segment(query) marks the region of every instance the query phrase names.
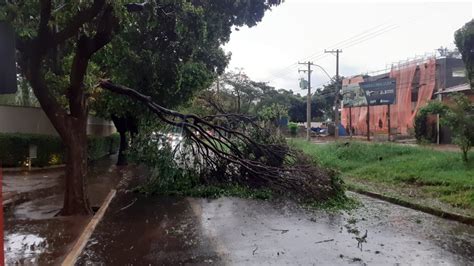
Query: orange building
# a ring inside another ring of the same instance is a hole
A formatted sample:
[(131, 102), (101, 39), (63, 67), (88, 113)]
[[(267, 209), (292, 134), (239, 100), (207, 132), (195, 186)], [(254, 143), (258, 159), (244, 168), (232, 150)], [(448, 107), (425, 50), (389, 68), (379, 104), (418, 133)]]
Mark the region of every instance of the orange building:
[(395, 102), (389, 106), (387, 105), (379, 105), (367, 107), (367, 103), (362, 105), (358, 102), (352, 106), (343, 100), (341, 114), (341, 122), (346, 131), (350, 128), (354, 135), (366, 135), (369, 128), (371, 135), (384, 134), (388, 133), (389, 115), (390, 117), (390, 132), (393, 137), (400, 137), (414, 135), (414, 121), (417, 111), (431, 100), (437, 97), (436, 91), (445, 91), (449, 88), (466, 83), (465, 67), (461, 59), (457, 58), (447, 57), (439, 58), (432, 57), (419, 60), (416, 60), (399, 65), (393, 66), (390, 71), (376, 76), (360, 75), (347, 78), (343, 80), (343, 96), (345, 87), (356, 86), (361, 82), (378, 81), (391, 78), (396, 80), (395, 93)]

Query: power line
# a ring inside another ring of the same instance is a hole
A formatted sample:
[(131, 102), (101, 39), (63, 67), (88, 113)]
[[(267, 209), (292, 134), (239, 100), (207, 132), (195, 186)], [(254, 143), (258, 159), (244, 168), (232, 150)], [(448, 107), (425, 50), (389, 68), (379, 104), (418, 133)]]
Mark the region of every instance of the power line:
[[(382, 23), (359, 34), (338, 43), (346, 45), (341, 47), (346, 49), (369, 40), (400, 27), (400, 25), (392, 24)], [(292, 72), (291, 70), (287, 71), (283, 70), (267, 77), (275, 77), (268, 82), (274, 81), (275, 79), (285, 77)], [(317, 55), (310, 56), (306, 58), (307, 60), (312, 59), (312, 60), (321, 59), (327, 56), (326, 54), (318, 52), (320, 53), (314, 53)], [(406, 23), (410, 23), (415, 20), (420, 18), (417, 18), (406, 21)], [(297, 64), (293, 64), (286, 68), (291, 68), (291, 66), (295, 66)], [(380, 29), (370, 32), (371, 31), (380, 27)], [(381, 29), (380, 26), (384, 26)], [(277, 76), (278, 73), (281, 76)], [(334, 47), (335, 45), (329, 46)]]
[[(329, 49), (333, 48), (336, 46), (344, 44), (347, 42), (352, 42), (354, 38), (355, 39), (359, 38), (373, 30), (374, 30), (382, 26), (387, 24), (387, 22), (385, 22), (378, 25), (365, 30), (359, 33), (348, 38), (333, 44), (326, 48)], [(289, 69), (295, 69), (293, 68), (299, 64), (295, 63), (294, 63), (290, 65), (271, 75), (266, 77), (266, 78), (285, 72)], [(308, 59), (309, 58), (313, 58), (319, 56), (324, 55), (324, 51), (318, 51), (306, 57), (301, 59), (303, 61)], [(393, 24), (392, 24), (388, 26), (393, 26)]]
[[(362, 38), (358, 38), (347, 43), (348, 46), (342, 46), (344, 47), (341, 47), (346, 49), (361, 43), (372, 39), (385, 33), (395, 29), (399, 27), (398, 25), (391, 25), (389, 26), (371, 33), (367, 35)], [(272, 82), (276, 79), (288, 76), (288, 74), (293, 73), (290, 71), (283, 71), (280, 76), (273, 75), (274, 78), (268, 81), (268, 82)], [(327, 56), (327, 55), (323, 53), (323, 54), (316, 56), (318, 57), (314, 57), (311, 59), (321, 59)]]

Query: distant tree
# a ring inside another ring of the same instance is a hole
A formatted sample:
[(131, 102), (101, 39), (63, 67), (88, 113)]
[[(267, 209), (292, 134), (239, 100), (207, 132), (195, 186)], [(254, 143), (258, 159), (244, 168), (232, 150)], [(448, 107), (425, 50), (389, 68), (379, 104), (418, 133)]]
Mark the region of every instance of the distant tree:
[(443, 116), (442, 123), (446, 125), (450, 128), (453, 133), (453, 142), (459, 146), (462, 152), (462, 157), (463, 161), (468, 162), (468, 153), (470, 149), (474, 146), (474, 103), (471, 103), (469, 99), (465, 96), (461, 94), (457, 94), (452, 96), (453, 104), (448, 105), (446, 113)]
[(465, 25), (456, 31), (454, 36), (455, 38), (455, 43), (458, 49), (461, 54), (466, 67), (467, 76), (470, 83), (471, 89), (473, 88), (474, 78), (474, 19), (465, 24)]
[(276, 127), (277, 131), (277, 134), (280, 134), (280, 120), (285, 117), (288, 117), (288, 108), (282, 104), (274, 103), (272, 105), (266, 106), (258, 112), (258, 117), (263, 121), (267, 128), (272, 127)]

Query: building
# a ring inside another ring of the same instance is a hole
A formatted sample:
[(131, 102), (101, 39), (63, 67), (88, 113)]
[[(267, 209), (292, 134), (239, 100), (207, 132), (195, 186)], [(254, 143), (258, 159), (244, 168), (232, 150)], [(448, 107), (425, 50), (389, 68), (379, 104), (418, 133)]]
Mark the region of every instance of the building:
[[(450, 57), (437, 58), (433, 56), (409, 61), (402, 64), (392, 65), (390, 71), (375, 75), (357, 75), (343, 80), (343, 100), (341, 114), (341, 122), (344, 127), (351, 130), (356, 135), (366, 135), (369, 129), (370, 135), (387, 134), (390, 126), (390, 134), (395, 137), (414, 136), (414, 119), (419, 109), (435, 98), (442, 99), (444, 95), (459, 89), (461, 84), (463, 91), (469, 86), (465, 85), (467, 81), (465, 69), (463, 62), (460, 58)], [(368, 107), (363, 90), (359, 88), (362, 82), (370, 82), (381, 81), (390, 79), (395, 80), (394, 91), (393, 90), (395, 101), (391, 104), (376, 105)], [(361, 102), (354, 98), (354, 96), (363, 98)], [(360, 91), (355, 93), (354, 88)], [(352, 95), (347, 98), (345, 94)], [(344, 92), (345, 88), (349, 93)]]

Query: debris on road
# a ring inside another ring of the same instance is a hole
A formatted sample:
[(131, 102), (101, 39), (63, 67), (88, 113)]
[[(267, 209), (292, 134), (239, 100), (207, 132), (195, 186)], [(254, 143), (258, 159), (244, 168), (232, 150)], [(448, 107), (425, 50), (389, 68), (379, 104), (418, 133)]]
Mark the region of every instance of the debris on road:
[(315, 242), (315, 244), (323, 243), (327, 242), (331, 242), (335, 240), (333, 239), (326, 239), (328, 240), (323, 240)]

